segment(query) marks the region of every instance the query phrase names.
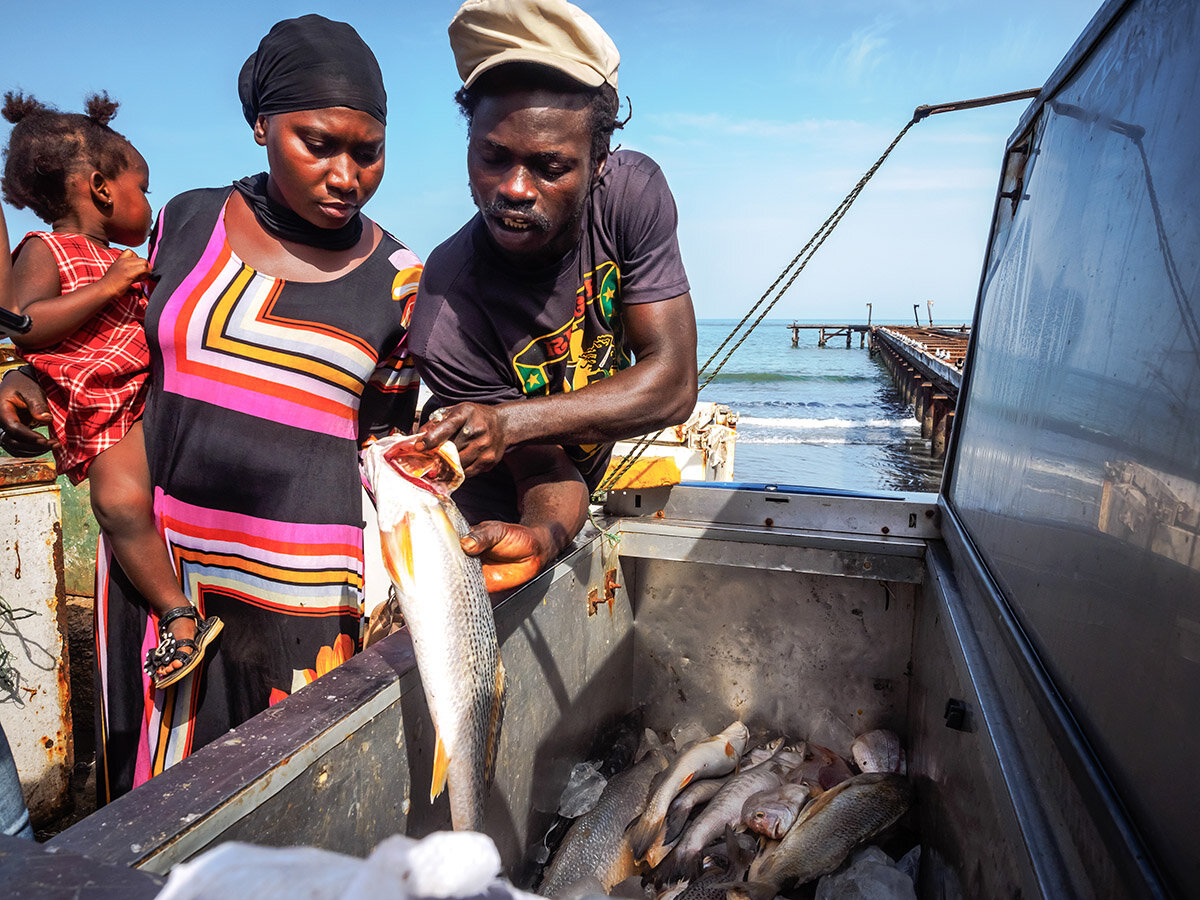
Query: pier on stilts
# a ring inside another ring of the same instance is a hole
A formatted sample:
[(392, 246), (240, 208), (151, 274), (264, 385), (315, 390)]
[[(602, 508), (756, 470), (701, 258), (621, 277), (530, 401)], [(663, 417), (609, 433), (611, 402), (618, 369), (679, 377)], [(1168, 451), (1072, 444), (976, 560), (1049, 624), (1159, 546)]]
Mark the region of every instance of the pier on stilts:
[(800, 330), (819, 330), (818, 347), (825, 347), (830, 339), (837, 337), (844, 336), (846, 340), (845, 345), (847, 349), (852, 348), (852, 338), (854, 334), (859, 334), (861, 349), (869, 339), (871, 330), (871, 325), (853, 324), (803, 324), (794, 322), (785, 326), (792, 331), (791, 347), (798, 347)]
[(923, 436), (930, 439), (933, 457), (944, 456), (952, 431), (958, 394), (961, 386), (970, 330), (966, 325), (954, 327), (877, 326), (871, 330), (872, 354), (879, 354), (903, 397), (914, 406), (916, 418), (920, 421)]
[(859, 334), (859, 347), (868, 347), (872, 356), (878, 354), (905, 400), (914, 407), (915, 416), (921, 424), (922, 436), (930, 440), (932, 456), (944, 456), (953, 426), (955, 411), (970, 334), (970, 326), (872, 326), (868, 317), (868, 324), (812, 324), (793, 322), (786, 325), (792, 334), (792, 346), (797, 348), (801, 330), (819, 331), (818, 346), (825, 347), (831, 339), (845, 336), (847, 349), (851, 348), (854, 334)]

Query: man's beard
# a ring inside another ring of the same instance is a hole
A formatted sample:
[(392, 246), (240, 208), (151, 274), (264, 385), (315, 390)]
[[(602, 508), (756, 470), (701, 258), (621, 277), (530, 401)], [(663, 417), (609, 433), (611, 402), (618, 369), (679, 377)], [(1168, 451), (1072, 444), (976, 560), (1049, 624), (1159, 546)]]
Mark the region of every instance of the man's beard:
[[(532, 202), (526, 205), (508, 203), (498, 197), (490, 203), (482, 204), (473, 187), (468, 182), (468, 189), (473, 203), (485, 218), (495, 216), (503, 217), (510, 216), (520, 217), (530, 223), (530, 229), (549, 234), (553, 226), (548, 218), (534, 209)], [(583, 193), (576, 208), (562, 229), (562, 234), (576, 234), (591, 194), (591, 185), (588, 190)], [(564, 252), (566, 248), (547, 247), (537, 256), (548, 255)]]
[(532, 203), (526, 204), (511, 204), (498, 197), (486, 204), (481, 203), (473, 188), (469, 187), (472, 200), (479, 211), (486, 217), (507, 218), (505, 217), (519, 218), (527, 221), (532, 229), (544, 233), (550, 232), (551, 223), (545, 216), (535, 210)]

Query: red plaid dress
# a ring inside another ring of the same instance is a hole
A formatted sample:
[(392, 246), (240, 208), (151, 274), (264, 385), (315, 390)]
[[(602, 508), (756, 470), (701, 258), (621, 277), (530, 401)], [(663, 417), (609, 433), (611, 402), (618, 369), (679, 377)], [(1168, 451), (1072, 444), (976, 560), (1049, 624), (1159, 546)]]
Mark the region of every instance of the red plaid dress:
[[(143, 412), (149, 356), (143, 325), (147, 299), (144, 290), (137, 286), (105, 307), (69, 337), (47, 348), (22, 351), (23, 358), (35, 369), (52, 414), (51, 431), (62, 447), (54, 453), (59, 472), (77, 484), (86, 478), (89, 465), (100, 452), (116, 444)], [(14, 260), (28, 239), (38, 237), (52, 252), (58, 265), (63, 295), (100, 280), (121, 251), (100, 245), (80, 235), (42, 232), (28, 233), (13, 253)]]

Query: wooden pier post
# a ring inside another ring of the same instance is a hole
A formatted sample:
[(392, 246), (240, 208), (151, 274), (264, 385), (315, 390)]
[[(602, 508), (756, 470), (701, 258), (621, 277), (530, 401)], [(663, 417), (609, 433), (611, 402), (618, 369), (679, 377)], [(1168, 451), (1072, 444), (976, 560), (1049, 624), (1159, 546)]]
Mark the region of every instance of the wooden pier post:
[(934, 458), (941, 458), (945, 456), (953, 425), (955, 414), (954, 409), (947, 409), (934, 429), (931, 441), (931, 450)]
[(921, 433), (923, 438), (929, 438), (931, 434), (931, 421), (930, 410), (933, 393), (933, 385), (931, 381), (919, 381), (915, 405), (916, 417), (921, 424)]
[(954, 408), (947, 394), (934, 393), (931, 398), (922, 427), (922, 435), (930, 438), (932, 455), (937, 458), (944, 453), (945, 445), (945, 435), (941, 436), (942, 450), (940, 454), (937, 449), (939, 431), (944, 425), (946, 414)]

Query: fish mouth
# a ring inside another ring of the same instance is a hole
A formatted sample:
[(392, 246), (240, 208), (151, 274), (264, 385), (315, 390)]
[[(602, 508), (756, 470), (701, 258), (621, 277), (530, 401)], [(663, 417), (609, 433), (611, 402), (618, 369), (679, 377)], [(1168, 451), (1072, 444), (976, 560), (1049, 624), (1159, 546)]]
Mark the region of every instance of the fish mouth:
[(397, 473), (413, 484), (440, 497), (447, 497), (463, 482), (463, 475), (456, 448), (451, 441), (437, 447), (421, 450), (411, 447), (411, 438), (398, 442), (384, 454), (384, 458)]

